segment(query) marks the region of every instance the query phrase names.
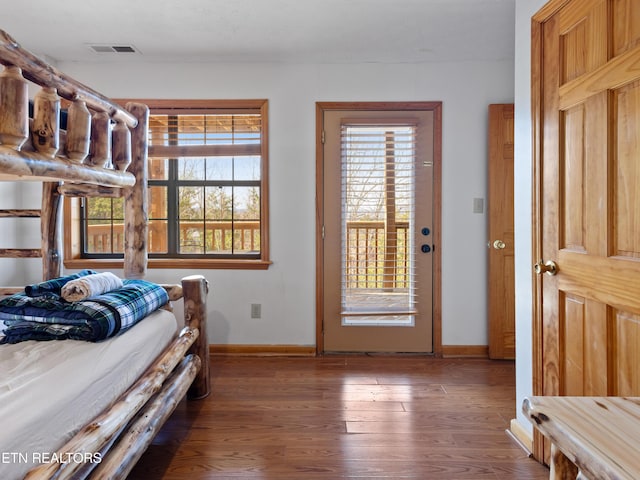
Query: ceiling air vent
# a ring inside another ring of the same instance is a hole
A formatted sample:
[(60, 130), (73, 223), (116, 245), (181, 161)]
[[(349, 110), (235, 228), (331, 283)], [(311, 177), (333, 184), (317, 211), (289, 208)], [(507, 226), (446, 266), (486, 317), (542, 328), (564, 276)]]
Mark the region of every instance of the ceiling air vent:
[(140, 53), (134, 46), (130, 45), (122, 45), (92, 44), (88, 44), (89, 48), (95, 53), (103, 54), (104, 53), (122, 53), (126, 54), (133, 53), (139, 54)]

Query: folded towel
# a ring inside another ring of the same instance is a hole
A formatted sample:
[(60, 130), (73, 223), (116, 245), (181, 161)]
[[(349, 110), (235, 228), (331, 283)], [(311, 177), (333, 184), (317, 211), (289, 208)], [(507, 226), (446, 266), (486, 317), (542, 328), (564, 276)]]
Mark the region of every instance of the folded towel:
[(104, 272), (83, 276), (68, 282), (61, 288), (61, 295), (64, 300), (71, 302), (76, 302), (102, 294), (123, 287), (123, 281), (111, 272)]
[(30, 297), (36, 297), (50, 295), (59, 296), (62, 287), (70, 281), (85, 276), (99, 273), (95, 271), (86, 269), (73, 274), (48, 280), (47, 281), (25, 286), (25, 294)]

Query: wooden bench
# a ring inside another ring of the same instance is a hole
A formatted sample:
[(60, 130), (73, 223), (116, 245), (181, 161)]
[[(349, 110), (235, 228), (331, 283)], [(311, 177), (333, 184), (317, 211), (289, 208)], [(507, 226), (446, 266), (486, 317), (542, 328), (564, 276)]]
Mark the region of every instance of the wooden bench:
[(592, 480), (621, 479), (640, 480), (640, 397), (582, 397), (535, 396), (524, 399), (523, 411), (539, 431), (551, 441), (550, 479), (567, 479), (571, 478)]

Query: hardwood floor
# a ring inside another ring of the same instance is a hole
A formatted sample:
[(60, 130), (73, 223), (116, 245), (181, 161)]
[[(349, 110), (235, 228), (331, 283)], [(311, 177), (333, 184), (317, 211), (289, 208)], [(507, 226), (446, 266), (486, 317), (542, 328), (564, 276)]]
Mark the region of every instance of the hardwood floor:
[(527, 456), (523, 449), (504, 432), (515, 415), (514, 363), (476, 359), (436, 359), (417, 356), (326, 356), (315, 358), (254, 357), (212, 357), (212, 393), (206, 400), (182, 402), (128, 478), (141, 480), (258, 479), (282, 480), (375, 479), (547, 479), (548, 470)]

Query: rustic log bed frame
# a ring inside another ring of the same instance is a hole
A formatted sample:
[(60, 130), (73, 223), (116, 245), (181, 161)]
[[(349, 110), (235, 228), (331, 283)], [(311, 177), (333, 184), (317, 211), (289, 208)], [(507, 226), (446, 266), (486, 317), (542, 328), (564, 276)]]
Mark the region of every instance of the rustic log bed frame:
[[(61, 276), (63, 261), (61, 202), (63, 196), (124, 197), (125, 217), (124, 278), (144, 278), (147, 266), (147, 146), (149, 110), (145, 104), (129, 103), (124, 109), (99, 93), (67, 76), (20, 46), (6, 33), (0, 30), (0, 61), (5, 67), (0, 76), (0, 181), (43, 181), (42, 210), (0, 210), (0, 217), (41, 217), (41, 249), (0, 249), (0, 257), (43, 257), (43, 280)], [(106, 479), (125, 478), (184, 395), (191, 399), (204, 398), (210, 391), (208, 347), (206, 329), (206, 300), (209, 286), (203, 276), (195, 275), (181, 279), (181, 285), (164, 285), (172, 302), (183, 297), (185, 327), (147, 370), (112, 406), (83, 428), (57, 452), (64, 459), (66, 453), (101, 453), (102, 461), (95, 466), (79, 463), (46, 463), (33, 468), (25, 478), (101, 478)], [(33, 120), (28, 119), (28, 84), (26, 79), (42, 88), (35, 98)], [(66, 133), (59, 128), (60, 97), (70, 102)], [(0, 288), (3, 295), (19, 292), (23, 287)]]
[(640, 398), (635, 397), (559, 396), (533, 396), (523, 399), (523, 411), (536, 428), (551, 442), (550, 451), (550, 480), (637, 480), (640, 476), (640, 462), (637, 455), (640, 450)]

